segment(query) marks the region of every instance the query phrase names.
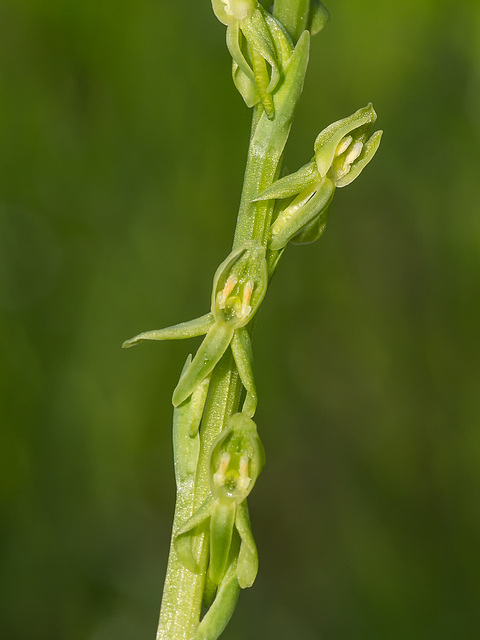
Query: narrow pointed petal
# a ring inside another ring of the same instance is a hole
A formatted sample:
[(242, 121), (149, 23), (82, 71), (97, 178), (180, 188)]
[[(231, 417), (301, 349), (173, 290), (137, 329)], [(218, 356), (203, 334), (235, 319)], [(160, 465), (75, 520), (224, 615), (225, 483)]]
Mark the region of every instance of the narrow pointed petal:
[(232, 77), (236, 88), (242, 97), (247, 107), (251, 108), (260, 102), (260, 97), (255, 82), (249, 79), (236, 63), (234, 60), (232, 63)]
[(141, 333), (134, 337), (126, 341), (122, 344), (122, 348), (128, 348), (136, 345), (143, 341), (160, 340), (174, 340), (183, 339), (200, 336), (206, 334), (214, 323), (214, 318), (211, 312), (201, 317), (169, 327), (162, 329), (149, 331)]
[(231, 545), (237, 505), (235, 499), (215, 500), (211, 516), (210, 529), (210, 552), (209, 575), (210, 579), (216, 584), (220, 584), (224, 577), (227, 566), (230, 549)]
[(258, 570), (258, 553), (251, 529), (250, 520), (248, 510), (247, 501), (245, 500), (238, 506), (235, 525), (241, 539), (241, 543), (240, 550), (237, 562), (237, 576), (239, 584), (242, 589), (251, 587), (255, 580)]
[(218, 322), (211, 327), (196, 354), (185, 374), (181, 377), (173, 393), (172, 401), (174, 406), (177, 406), (189, 397), (193, 392), (211, 372), (222, 356), (225, 352), (232, 339), (234, 328), (224, 323)]
[(329, 205), (336, 189), (334, 185), (328, 178), (325, 178), (316, 192), (305, 205), (298, 209), (294, 215), (290, 215), (288, 208), (283, 211), (272, 226), (272, 232), (270, 246), (270, 250), (277, 250), (283, 247), (307, 224)]
[(217, 640), (223, 632), (229, 621), (235, 609), (240, 591), (235, 568), (237, 564), (233, 561), (230, 565), (220, 585), (215, 599), (205, 615), (200, 622), (193, 637), (193, 640)]
[(241, 49), (241, 41), (242, 35), (237, 22), (227, 28), (226, 35), (226, 39), (227, 47), (234, 61), (245, 75), (253, 82), (255, 82), (254, 74), (252, 69), (245, 58)]
[(262, 200), (279, 199), (287, 198), (298, 194), (320, 180), (315, 161), (312, 160), (301, 168), (296, 172), (283, 177), (276, 181), (269, 187), (256, 197), (253, 202)]
[(253, 351), (250, 337), (247, 328), (243, 327), (236, 330), (232, 339), (231, 346), (234, 358), (240, 377), (241, 381), (247, 392), (247, 394), (242, 411), (251, 419), (255, 413), (257, 404), (257, 394), (253, 371)]

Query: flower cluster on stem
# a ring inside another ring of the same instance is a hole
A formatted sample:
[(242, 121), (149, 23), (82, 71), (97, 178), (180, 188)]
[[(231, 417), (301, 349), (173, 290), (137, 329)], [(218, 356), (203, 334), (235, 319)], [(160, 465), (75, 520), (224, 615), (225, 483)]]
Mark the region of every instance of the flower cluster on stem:
[(254, 421), (258, 398), (254, 379), (252, 342), (253, 320), (264, 298), (271, 278), (287, 244), (312, 242), (323, 235), (335, 190), (351, 183), (372, 159), (380, 144), (381, 132), (369, 133), (377, 117), (371, 104), (324, 128), (314, 142), (314, 158), (294, 173), (280, 177), (284, 150), (307, 69), (311, 37), (324, 27), (329, 15), (319, 0), (275, 0), (271, 13), (258, 0), (211, 0), (215, 15), (226, 27), (227, 46), (231, 56), (233, 82), (247, 105), (254, 110), (249, 152), (233, 247), (213, 277), (210, 311), (198, 318), (162, 329), (143, 332), (123, 344), (127, 348), (145, 341), (175, 340), (204, 336), (196, 353), (188, 357), (172, 397), (174, 409), (173, 434), (177, 497), (171, 545), (157, 640), (217, 640), (234, 611), (240, 589), (252, 586), (258, 571), (258, 555), (248, 514), (247, 499), (264, 465), (265, 454)]

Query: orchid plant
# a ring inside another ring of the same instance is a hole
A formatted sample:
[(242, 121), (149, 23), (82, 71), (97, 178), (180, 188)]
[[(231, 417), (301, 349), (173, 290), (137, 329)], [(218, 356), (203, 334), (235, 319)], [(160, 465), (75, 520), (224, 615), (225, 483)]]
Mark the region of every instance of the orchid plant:
[(232, 60), (232, 78), (246, 105), (254, 110), (248, 159), (232, 250), (215, 272), (209, 313), (165, 329), (142, 332), (122, 345), (127, 348), (145, 341), (182, 339), (205, 335), (196, 355), (188, 357), (173, 395), (173, 442), (177, 496), (170, 552), (157, 636), (157, 640), (215, 640), (221, 635), (235, 608), (240, 590), (252, 586), (258, 571), (258, 556), (248, 513), (247, 500), (265, 463), (264, 451), (253, 419), (257, 405), (252, 346), (253, 319), (265, 297), (269, 282), (288, 243), (311, 243), (323, 235), (335, 190), (351, 183), (372, 159), (378, 148), (382, 132), (370, 133), (377, 116), (371, 104), (323, 129), (314, 142), (314, 158), (294, 173), (279, 178), (284, 150), (307, 69), (311, 37), (321, 30), (328, 20), (328, 12), (318, 0), (275, 0), (270, 10), (256, 0), (212, 0), (214, 14), (227, 27), (226, 40)]

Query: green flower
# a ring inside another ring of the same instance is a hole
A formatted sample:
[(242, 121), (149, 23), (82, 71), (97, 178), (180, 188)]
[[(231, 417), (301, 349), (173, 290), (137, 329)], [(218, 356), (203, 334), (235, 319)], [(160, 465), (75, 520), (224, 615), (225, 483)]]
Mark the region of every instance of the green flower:
[(225, 575), (229, 559), (233, 533), (236, 529), (241, 541), (236, 564), (236, 575), (241, 589), (253, 585), (258, 569), (258, 556), (250, 525), (246, 499), (255, 484), (256, 480), (264, 465), (265, 457), (263, 446), (258, 435), (255, 423), (243, 413), (237, 413), (230, 418), (227, 428), (222, 432), (213, 445), (210, 457), (210, 480), (211, 494), (190, 518), (176, 532), (174, 541), (176, 552), (186, 568), (195, 573), (200, 571), (192, 550), (192, 540), (204, 526), (208, 526), (210, 534), (210, 558), (208, 574), (210, 580), (216, 585), (220, 585)]
[(172, 399), (174, 406), (179, 405), (195, 393), (195, 403), (200, 414), (208, 392), (208, 379), (213, 369), (230, 345), (242, 383), (247, 391), (243, 409), (250, 417), (254, 415), (257, 403), (257, 397), (253, 373), (252, 350), (250, 336), (246, 327), (258, 309), (265, 295), (268, 281), (264, 247), (257, 240), (232, 252), (219, 267), (214, 277), (211, 306), (211, 312), (196, 319), (163, 329), (144, 332), (125, 342), (122, 346), (126, 348), (147, 340), (173, 340), (206, 335), (195, 356), (189, 363), (182, 375), (174, 391)]
[(350, 116), (332, 124), (318, 135), (314, 145), (315, 155), (311, 161), (296, 172), (278, 180), (258, 196), (255, 200), (290, 199), (282, 209), (271, 227), (271, 234), (269, 246), (271, 250), (280, 250), (290, 241), (301, 243), (314, 241), (323, 234), (328, 217), (328, 208), (337, 187), (341, 188), (351, 183), (372, 159), (376, 152), (380, 143), (382, 131), (378, 131), (370, 136), (370, 130), (377, 117), (371, 103)]

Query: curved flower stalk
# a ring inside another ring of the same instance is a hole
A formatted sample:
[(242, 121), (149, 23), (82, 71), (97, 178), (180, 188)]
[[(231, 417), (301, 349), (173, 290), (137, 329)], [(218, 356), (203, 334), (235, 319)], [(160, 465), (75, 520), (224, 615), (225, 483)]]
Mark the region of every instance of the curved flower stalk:
[(280, 80), (282, 57), (289, 57), (293, 50), (293, 45), (285, 29), (255, 0), (211, 0), (216, 17), (227, 27), (226, 42), (233, 61), (232, 73), (235, 85), (250, 108), (261, 101), (269, 119), (274, 119), (275, 111), (272, 94)]
[[(231, 417), (226, 429), (222, 432), (213, 445), (210, 456), (210, 495), (191, 517), (183, 524), (175, 534), (174, 543), (177, 554), (184, 566), (194, 573), (199, 573), (201, 569), (196, 562), (192, 548), (192, 540), (204, 524), (208, 525), (210, 534), (210, 554), (208, 577), (215, 587), (221, 585), (226, 575), (228, 566), (235, 562), (235, 572), (240, 588), (250, 587), (254, 582), (258, 569), (258, 556), (251, 529), (246, 501), (264, 465), (265, 457), (263, 446), (258, 435), (255, 423), (243, 413), (237, 413)], [(231, 559), (231, 553), (234, 530), (240, 538), (240, 544)]]
[(295, 173), (279, 179), (257, 197), (255, 201), (275, 199), (291, 199), (280, 212), (270, 229), (269, 249), (280, 250), (290, 241), (301, 243), (311, 242), (319, 238), (325, 229), (328, 217), (328, 209), (336, 189), (346, 186), (352, 182), (372, 159), (376, 152), (380, 143), (382, 131), (377, 131), (369, 138), (371, 128), (377, 117), (371, 103), (360, 109), (350, 116), (332, 124), (319, 134), (314, 144), (315, 154), (314, 158)]
[(208, 389), (208, 377), (230, 345), (240, 377), (247, 392), (243, 410), (250, 418), (254, 415), (257, 403), (257, 397), (253, 373), (251, 340), (246, 326), (255, 314), (264, 298), (268, 282), (265, 248), (256, 240), (232, 252), (219, 267), (214, 277), (212, 295), (211, 312), (199, 318), (163, 329), (144, 332), (125, 342), (122, 347), (128, 348), (142, 341), (182, 339), (197, 336), (206, 335), (196, 354), (184, 371), (173, 393), (172, 402), (176, 407), (193, 394), (192, 401), (195, 407), (195, 418), (192, 422), (192, 434), (198, 429)]

